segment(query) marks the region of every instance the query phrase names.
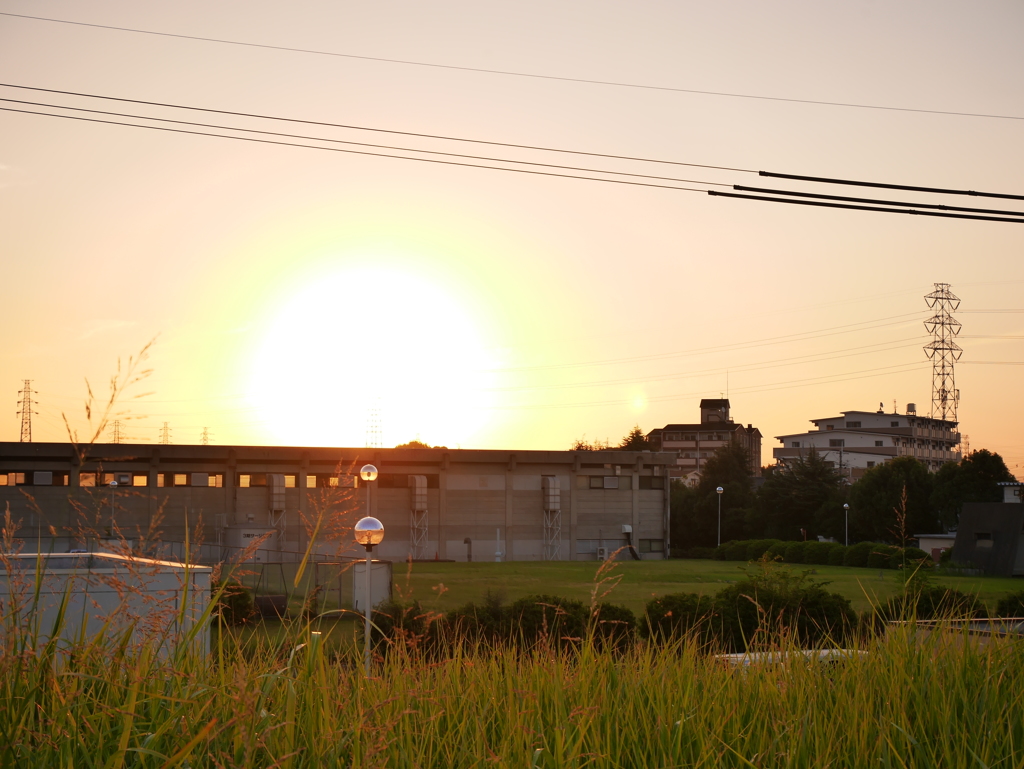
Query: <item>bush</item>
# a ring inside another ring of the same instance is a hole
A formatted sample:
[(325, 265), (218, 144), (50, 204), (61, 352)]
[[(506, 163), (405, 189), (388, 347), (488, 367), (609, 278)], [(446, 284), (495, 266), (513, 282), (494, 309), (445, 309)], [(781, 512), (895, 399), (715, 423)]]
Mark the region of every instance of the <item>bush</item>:
[(849, 600), (838, 594), (825, 591), (824, 583), (812, 581), (807, 574), (798, 575), (764, 564), (760, 574), (726, 587), (715, 596), (715, 609), (719, 617), (720, 639), (724, 647), (737, 651), (742, 651), (765, 642), (776, 643), (778, 633), (791, 634), (796, 642), (805, 648), (813, 648), (826, 643), (842, 643), (856, 627), (857, 616)]
[(761, 559), (769, 550), (772, 546), (780, 541), (769, 538), (764, 540), (754, 540), (748, 541), (746, 551), (746, 561), (756, 561)]
[(579, 601), (542, 594), (524, 597), (509, 605), (508, 612), (513, 638), (529, 646), (551, 641), (560, 646), (578, 641), (585, 635), (588, 613), (583, 603)]
[(872, 612), (873, 625), (878, 629), (884, 622), (901, 620), (906, 621), (917, 619), (943, 619), (984, 618), (988, 616), (984, 604), (974, 595), (965, 594), (959, 590), (932, 585), (911, 587), (904, 594), (895, 596)]
[(371, 640), (375, 648), (383, 647), (385, 654), (393, 644), (400, 644), (410, 650), (434, 650), (438, 641), (438, 629), (436, 625), (440, 615), (423, 609), (417, 600), (408, 604), (395, 601), (389, 601), (379, 605), (372, 613)]
[(896, 569), (903, 568), (904, 563), (908, 569), (916, 569), (922, 566), (929, 569), (933, 563), (931, 556), (924, 551), (916, 547), (908, 547), (903, 549), (897, 548), (890, 558), (889, 564), (889, 568)]
[(1003, 617), (1024, 617), (1024, 589), (1007, 595), (998, 602), (996, 608), (996, 616)]
[(607, 603), (601, 603), (596, 608), (591, 618), (593, 636), (596, 643), (599, 647), (610, 647), (615, 649), (622, 650), (629, 646), (635, 639), (636, 633), (636, 619), (634, 613), (628, 608)]
[(778, 541), (769, 547), (767, 553), (772, 560), (779, 559), (783, 559), (784, 561), (786, 548), (793, 543), (784, 541)]
[(893, 556), (901, 554), (899, 548), (883, 544), (875, 543), (868, 556), (866, 564), (868, 568), (877, 569), (886, 569), (891, 568), (890, 563)]
[(861, 542), (847, 548), (843, 565), (854, 567), (866, 567), (869, 555), (875, 547), (875, 543), (869, 542)]
[(748, 560), (747, 555), (747, 541), (732, 541), (721, 545), (724, 552), (722, 560), (731, 561), (744, 561)]
[(827, 565), (829, 552), (835, 547), (835, 543), (815, 541), (807, 541), (805, 544), (803, 563), (807, 564), (820, 565)]
[[(256, 613), (255, 604), (251, 593), (235, 579), (225, 585), (215, 607), (214, 611), (219, 613), (225, 623), (231, 625), (239, 625), (254, 620)], [(212, 590), (215, 594), (221, 587), (221, 583), (215, 583)]]
[(827, 561), (828, 565), (837, 566), (843, 566), (848, 548), (842, 545), (836, 544), (829, 552)]
[(804, 559), (807, 543), (802, 541), (788, 543), (784, 552), (783, 558), (786, 563), (805, 563)]
[(641, 623), (640, 632), (642, 637), (660, 641), (677, 640), (695, 632), (701, 636), (701, 641), (706, 640), (706, 629), (714, 612), (714, 598), (693, 593), (677, 593), (654, 598), (645, 605), (645, 621)]

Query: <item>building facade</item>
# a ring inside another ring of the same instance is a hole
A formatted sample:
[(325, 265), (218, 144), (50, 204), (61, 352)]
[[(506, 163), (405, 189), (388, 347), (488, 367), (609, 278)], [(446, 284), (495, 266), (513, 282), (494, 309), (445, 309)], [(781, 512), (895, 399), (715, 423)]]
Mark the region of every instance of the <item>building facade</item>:
[[(642, 558), (661, 559), (668, 550), (669, 472), (676, 460), (676, 453), (615, 451), (503, 451), (428, 449), (382, 449), (108, 444), (91, 446), (82, 461), (69, 443), (0, 443), (0, 508), (9, 503), (21, 539), (50, 536), (50, 526), (64, 549), (91, 545), (76, 538), (85, 518), (96, 538), (145, 539), (147, 530), (158, 529), (166, 542), (184, 542), (186, 527), (202, 522), (204, 542), (232, 551), (264, 536), (270, 548), (303, 553), (318, 516), (346, 520), (348, 526), (367, 512), (383, 521), (387, 533), (378, 557), (389, 559), (495, 560), (593, 560), (630, 543)], [(358, 480), (359, 467), (371, 462), (381, 474), (368, 488)]]
[(913, 456), (934, 471), (947, 462), (958, 462), (962, 456), (959, 451), (960, 437), (956, 422), (917, 416), (914, 404), (908, 404), (906, 413), (887, 413), (880, 408), (877, 412), (857, 411), (841, 412), (841, 416), (809, 420), (816, 428), (808, 432), (776, 436), (783, 446), (772, 449), (774, 457), (780, 466), (806, 455), (813, 449), (851, 481), (860, 477), (866, 470), (899, 456)]
[(965, 503), (961, 511), (952, 556), (955, 562), (981, 569), (986, 575), (1001, 576), (1024, 576), (1024, 506), (1022, 496), (1024, 484), (1017, 482), (1000, 482), (1005, 497), (1002, 503)]
[(676, 452), (677, 457), (670, 475), (695, 483), (707, 460), (719, 449), (735, 441), (744, 448), (748, 456), (749, 471), (751, 475), (760, 475), (761, 432), (751, 424), (736, 424), (730, 416), (730, 401), (726, 399), (703, 399), (700, 403), (700, 421), (696, 423), (679, 423), (652, 430), (648, 435), (653, 450), (661, 452)]

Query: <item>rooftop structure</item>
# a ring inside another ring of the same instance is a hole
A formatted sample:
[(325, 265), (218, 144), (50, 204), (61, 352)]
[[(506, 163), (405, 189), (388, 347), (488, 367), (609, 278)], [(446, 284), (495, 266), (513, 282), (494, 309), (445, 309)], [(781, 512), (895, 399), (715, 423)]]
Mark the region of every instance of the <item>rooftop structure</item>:
[(674, 423), (653, 430), (647, 435), (655, 451), (677, 451), (677, 458), (670, 470), (670, 475), (695, 482), (708, 459), (719, 449), (735, 441), (747, 451), (750, 475), (758, 475), (760, 468), (761, 432), (751, 424), (745, 426), (735, 423), (730, 415), (730, 401), (726, 399), (703, 399), (700, 403), (700, 423)]

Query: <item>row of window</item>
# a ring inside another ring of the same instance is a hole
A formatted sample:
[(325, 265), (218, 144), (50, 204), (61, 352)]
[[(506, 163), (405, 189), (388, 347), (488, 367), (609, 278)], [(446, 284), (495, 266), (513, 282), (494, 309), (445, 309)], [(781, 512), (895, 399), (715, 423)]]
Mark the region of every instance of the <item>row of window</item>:
[(672, 433), (663, 433), (663, 441), (694, 441), (698, 440), (705, 441), (726, 441), (730, 439), (730, 435), (718, 433), (696, 434)]
[[(602, 489), (627, 490), (632, 488), (632, 475), (614, 476), (593, 476), (577, 476), (577, 489)], [(637, 488), (641, 490), (655, 490), (664, 489), (666, 481), (665, 476), (640, 476)]]

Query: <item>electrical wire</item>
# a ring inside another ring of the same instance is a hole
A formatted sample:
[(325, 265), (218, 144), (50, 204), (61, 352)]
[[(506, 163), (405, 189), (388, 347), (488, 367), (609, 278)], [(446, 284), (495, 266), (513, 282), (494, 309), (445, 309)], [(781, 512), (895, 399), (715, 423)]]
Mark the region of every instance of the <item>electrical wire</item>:
[(335, 128), (383, 133), (421, 138), (479, 144), (493, 146), (622, 160), (749, 173), (758, 173), (751, 169), (633, 156), (620, 155), (477, 139), (354, 125), (242, 112), (125, 98), (71, 91), (42, 88), (0, 82), (2, 87), (95, 99), (224, 115)]
[(948, 218), (999, 222), (1024, 223), (1024, 219), (1017, 219), (965, 214), (946, 213), (935, 211), (924, 211), (920, 210), (822, 202), (818, 201), (738, 194), (711, 190), (707, 190), (708, 195), (738, 199), (817, 207), (825, 207), (839, 209), (890, 213)]
[(695, 180), (572, 166), (486, 156), (480, 156), (389, 145), (384, 145), (312, 136), (244, 128), (227, 125), (202, 123), (141, 115), (67, 106), (58, 104), (34, 102), (4, 98), (0, 97), (0, 102), (14, 103), (81, 112), (183, 125), (280, 137), (392, 150), (396, 151), (411, 152), (492, 162), (498, 162), (594, 173), (598, 173), (675, 182), (730, 187), (729, 184), (700, 180)]
[(236, 46), (351, 59), (456, 71), (622, 88), (691, 94), (731, 98), (859, 109), (993, 119), (1024, 120), (1024, 116), (901, 107), (848, 102), (842, 102), (695, 89), (544, 74), (389, 58), (257, 43), (91, 23), (5, 12), (0, 11), (0, 15), (32, 20), (116, 31)]
[(334, 147), (330, 147), (237, 136), (159, 126), (146, 125), (51, 113), (38, 112), (5, 107), (0, 107), (0, 111), (10, 112), (129, 127), (255, 143), (310, 149), (367, 156), (389, 158), (435, 164), (491, 170), (606, 183), (704, 193), (708, 190), (619, 179), (608, 179), (517, 168), (509, 168), (428, 158), (412, 157)]
[(852, 180), (837, 178), (819, 177), (763, 171), (759, 171), (758, 176), (830, 184), (856, 186), (942, 194), (971, 196), (1018, 200), (1024, 200), (1024, 195), (982, 192), (970, 190), (939, 188)]

